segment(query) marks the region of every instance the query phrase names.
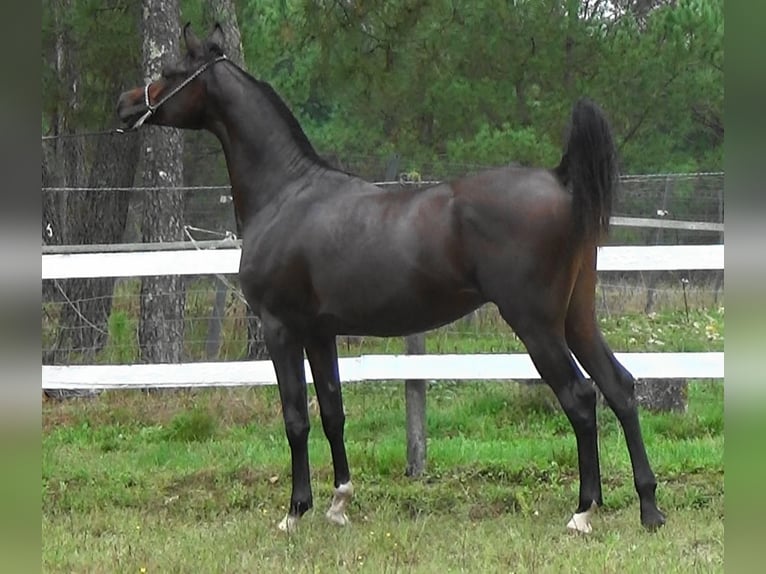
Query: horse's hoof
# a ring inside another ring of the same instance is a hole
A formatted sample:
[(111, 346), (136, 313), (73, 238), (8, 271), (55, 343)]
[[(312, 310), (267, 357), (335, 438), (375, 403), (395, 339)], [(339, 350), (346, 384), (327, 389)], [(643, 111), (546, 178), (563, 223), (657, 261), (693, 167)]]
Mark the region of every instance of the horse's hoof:
[(297, 529), (298, 523), (299, 518), (295, 516), (288, 514), (282, 520), (278, 525), (278, 528), (280, 531), (289, 533), (294, 531)]
[(340, 526), (345, 526), (351, 523), (347, 514), (344, 512), (334, 512), (331, 507), (326, 513), (326, 518), (331, 522)]
[(655, 531), (662, 527), (666, 522), (666, 517), (660, 510), (655, 507), (641, 512), (641, 522), (644, 528), (650, 531)]
[(342, 526), (347, 526), (350, 522), (346, 510), (347, 506), (353, 495), (353, 486), (351, 482), (340, 485), (335, 489), (331, 505), (325, 515), (328, 520), (333, 523)]
[(574, 514), (567, 525), (567, 528), (573, 531), (585, 534), (589, 534), (592, 532), (591, 517), (597, 508), (597, 504), (593, 502), (590, 508), (583, 512)]

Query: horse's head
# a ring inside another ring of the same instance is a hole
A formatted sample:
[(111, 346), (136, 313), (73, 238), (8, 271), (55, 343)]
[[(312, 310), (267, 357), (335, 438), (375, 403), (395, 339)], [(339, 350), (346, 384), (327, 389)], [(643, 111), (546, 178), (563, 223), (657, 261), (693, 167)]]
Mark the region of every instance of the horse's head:
[(137, 87), (121, 94), (118, 101), (117, 112), (121, 121), (130, 128), (138, 128), (144, 123), (191, 129), (203, 128), (206, 93), (204, 74), (211, 66), (225, 58), (223, 51), (223, 33), (218, 23), (206, 40), (200, 41), (187, 22), (183, 31), (183, 36), (186, 47), (186, 54), (175, 63), (164, 67), (160, 78), (141, 87)]

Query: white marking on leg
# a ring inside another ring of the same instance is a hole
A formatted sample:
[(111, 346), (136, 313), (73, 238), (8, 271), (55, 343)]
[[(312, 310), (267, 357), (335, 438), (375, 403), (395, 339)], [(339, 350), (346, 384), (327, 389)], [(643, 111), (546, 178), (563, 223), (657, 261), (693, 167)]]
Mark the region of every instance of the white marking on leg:
[(298, 525), (299, 517), (287, 514), (279, 524), (278, 527), (280, 531), (287, 532), (292, 532), (296, 529)]
[(592, 515), (597, 509), (597, 504), (593, 501), (590, 508), (583, 512), (573, 514), (572, 518), (567, 525), (568, 529), (587, 534), (592, 533), (591, 519)]
[(350, 481), (340, 485), (334, 490), (333, 500), (330, 507), (326, 513), (326, 518), (330, 521), (341, 526), (344, 526), (350, 523), (346, 510), (347, 506), (353, 495), (353, 486)]

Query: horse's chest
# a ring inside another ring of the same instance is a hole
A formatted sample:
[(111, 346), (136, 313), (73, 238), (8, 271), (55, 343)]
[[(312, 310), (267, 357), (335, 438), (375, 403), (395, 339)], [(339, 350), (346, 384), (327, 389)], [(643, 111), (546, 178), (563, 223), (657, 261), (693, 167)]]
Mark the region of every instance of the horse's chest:
[(240, 281), (248, 299), (253, 299), (259, 306), (263, 305), (275, 311), (279, 308), (289, 308), (302, 312), (309, 312), (312, 305), (312, 291), (308, 267), (304, 258), (297, 254), (278, 249), (269, 249), (264, 245), (255, 244), (251, 249), (243, 251), (240, 267)]

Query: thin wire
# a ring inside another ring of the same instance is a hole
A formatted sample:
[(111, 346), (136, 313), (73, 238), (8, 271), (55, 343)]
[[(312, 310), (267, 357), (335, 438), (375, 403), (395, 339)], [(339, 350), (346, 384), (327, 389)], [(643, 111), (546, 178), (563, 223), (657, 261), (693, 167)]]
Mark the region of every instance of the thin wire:
[(216, 190), (231, 190), (231, 185), (223, 185), (219, 186), (202, 186), (148, 187), (55, 187), (45, 187), (41, 188), (43, 192), (69, 192), (92, 191), (127, 192), (137, 192), (166, 191), (170, 192), (177, 191), (193, 191)]
[(90, 321), (81, 313), (79, 309), (70, 299), (60, 285), (58, 280), (54, 280), (54, 284), (66, 301), (72, 308), (80, 319), (86, 323), (86, 324), (100, 333), (108, 336), (108, 333)]
[(69, 133), (53, 135), (42, 135), (42, 141), (48, 141), (53, 140), (74, 138), (99, 136), (108, 135), (124, 135), (128, 131), (121, 131), (118, 129), (112, 129), (108, 130), (104, 130), (91, 132)]
[(192, 241), (196, 248), (196, 243), (195, 241), (188, 232), (191, 231), (196, 231), (207, 234), (221, 237), (224, 239), (230, 239), (235, 242), (237, 238), (235, 233), (228, 230), (222, 232), (220, 231), (213, 230), (201, 228), (186, 224), (184, 225), (184, 229), (187, 235)]
[[(95, 191), (122, 192), (139, 192), (162, 191), (174, 192), (175, 191), (231, 191), (231, 185), (212, 185), (210, 186), (177, 186), (155, 187), (91, 187), (87, 186), (77, 187), (41, 187), (42, 192), (76, 192)], [(433, 181), (413, 182), (388, 181), (370, 182), (374, 185), (382, 186), (401, 185), (434, 185), (443, 182), (434, 180)]]
[[(137, 187), (92, 187), (88, 186), (76, 187), (41, 187), (42, 192), (135, 192), (166, 191), (170, 192), (179, 191), (231, 191), (231, 185), (215, 185), (199, 186)], [(698, 173), (679, 173), (632, 175), (624, 175), (619, 178), (623, 181), (632, 181), (653, 180), (666, 178), (689, 179), (707, 177), (724, 177), (724, 172), (700, 172)], [(448, 182), (444, 180), (403, 181), (398, 180), (380, 181), (370, 183), (379, 186), (393, 186), (397, 185), (410, 186), (422, 186), (435, 185)], [(646, 190), (635, 190), (633, 194), (642, 191), (647, 194)]]
[(724, 172), (705, 172), (683, 173), (669, 172), (671, 173), (647, 174), (639, 174), (623, 175), (619, 178), (623, 180), (648, 179), (671, 178), (694, 178), (699, 177), (724, 176)]

